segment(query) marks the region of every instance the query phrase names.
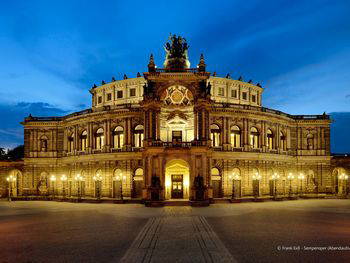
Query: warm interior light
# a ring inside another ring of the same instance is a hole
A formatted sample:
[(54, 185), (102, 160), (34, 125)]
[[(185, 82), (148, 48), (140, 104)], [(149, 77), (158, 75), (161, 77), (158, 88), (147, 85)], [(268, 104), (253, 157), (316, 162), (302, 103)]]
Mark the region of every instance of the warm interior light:
[(60, 181), (66, 181), (67, 180), (67, 176), (64, 174), (63, 174), (60, 179), (62, 180)]

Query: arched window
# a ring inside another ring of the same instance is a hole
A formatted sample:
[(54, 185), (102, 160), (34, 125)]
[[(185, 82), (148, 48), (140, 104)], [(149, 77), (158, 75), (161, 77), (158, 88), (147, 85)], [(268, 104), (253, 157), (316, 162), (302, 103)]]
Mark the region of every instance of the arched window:
[(257, 129), (258, 128), (252, 127), (250, 130), (250, 145), (254, 148), (258, 148), (259, 146), (259, 141), (258, 143), (259, 137), (259, 133)]
[(220, 176), (220, 172), (219, 169), (214, 167), (214, 168), (211, 169), (211, 175), (214, 176)]
[(96, 149), (102, 149), (104, 145), (105, 141), (104, 143), (104, 132), (103, 128), (99, 128), (96, 132), (95, 136), (95, 140), (96, 144), (95, 143)]
[(260, 174), (258, 169), (256, 168), (252, 168), (251, 178), (253, 179), (256, 178), (254, 179), (258, 178), (258, 177)]
[(40, 148), (42, 152), (46, 152), (48, 149), (48, 139), (45, 135), (41, 137), (40, 140)]
[(239, 127), (235, 125), (231, 127), (231, 135), (230, 133), (231, 141), (231, 146), (234, 147), (241, 147), (241, 131)]
[(80, 147), (81, 151), (85, 151), (87, 147), (87, 132), (85, 129), (81, 134), (81, 143)]
[(115, 169), (113, 174), (114, 176), (114, 180), (118, 181), (122, 180), (123, 174), (121, 169)]
[(211, 134), (212, 146), (214, 147), (216, 147), (220, 146), (220, 129), (218, 125), (214, 124), (213, 123), (210, 127)]
[(283, 132), (281, 130), (279, 134), (280, 138), (280, 149), (282, 150), (286, 150), (286, 138)]
[(135, 171), (135, 175), (133, 176), (138, 177), (143, 177), (143, 169), (141, 168), (137, 168)]
[(307, 137), (307, 149), (309, 150), (313, 150), (314, 148), (314, 138), (313, 134), (308, 134)]
[(144, 132), (144, 128), (143, 125), (137, 125), (134, 129), (134, 146), (137, 147), (143, 147)]
[(116, 148), (122, 148), (124, 144), (124, 131), (123, 127), (119, 126), (118, 126), (116, 127), (115, 127), (112, 134), (113, 134), (113, 147)]
[(72, 133), (68, 138), (68, 152), (73, 152), (74, 150), (74, 133)]
[(239, 168), (234, 168), (232, 171), (232, 176), (235, 177), (240, 177), (241, 173)]
[(273, 150), (273, 140), (274, 136), (272, 131), (271, 129), (267, 129), (267, 148), (271, 150), (272, 148)]

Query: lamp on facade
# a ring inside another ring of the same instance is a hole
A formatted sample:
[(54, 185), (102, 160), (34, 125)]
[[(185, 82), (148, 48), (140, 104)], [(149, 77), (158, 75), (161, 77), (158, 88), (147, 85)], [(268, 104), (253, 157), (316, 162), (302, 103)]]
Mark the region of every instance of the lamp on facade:
[(300, 181), (300, 194), (302, 197), (303, 193), (303, 181), (305, 178), (304, 174), (302, 173), (300, 173), (298, 177), (298, 178)]
[(342, 191), (343, 195), (347, 195), (347, 181), (349, 178), (349, 176), (343, 173), (342, 175), (341, 173), (338, 177), (339, 180), (342, 181)]
[(289, 181), (289, 195), (291, 198), (292, 192), (292, 180), (294, 179), (294, 175), (291, 173), (289, 173), (287, 177), (287, 178)]
[(82, 200), (81, 199), (81, 187), (82, 181), (85, 179), (79, 174), (78, 174), (74, 177), (76, 178), (74, 178), (78, 185), (77, 189), (78, 201)]
[(97, 173), (94, 177), (93, 175), (93, 179), (95, 183), (96, 189), (96, 195), (98, 200), (100, 200), (101, 196), (101, 188), (100, 190), (102, 179), (103, 179), (100, 173)]
[(275, 173), (271, 176), (271, 180), (273, 180), (274, 188), (274, 198), (278, 197), (277, 196), (277, 180), (281, 177), (276, 173)]
[(12, 193), (13, 183), (16, 182), (16, 177), (12, 175), (11, 175), (6, 178), (6, 179), (8, 183), (9, 190), (8, 201), (9, 201), (13, 200), (11, 199), (12, 197)]
[(54, 200), (55, 197), (55, 186), (56, 176), (55, 175), (51, 175), (50, 179), (52, 190), (52, 196)]
[(60, 179), (62, 183), (62, 192), (63, 198), (64, 200), (66, 196), (65, 185), (66, 180), (67, 182), (67, 177), (64, 173), (60, 178)]

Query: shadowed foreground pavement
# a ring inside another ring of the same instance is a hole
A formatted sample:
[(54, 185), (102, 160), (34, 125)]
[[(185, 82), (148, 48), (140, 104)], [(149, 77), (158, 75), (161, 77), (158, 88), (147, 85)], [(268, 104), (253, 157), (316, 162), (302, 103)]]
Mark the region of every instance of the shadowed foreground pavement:
[[(141, 205), (93, 204), (80, 204), (36, 201), (30, 202), (12, 202), (0, 201), (0, 262), (172, 262), (346, 262), (350, 262), (350, 200), (298, 200), (296, 201), (213, 205), (205, 208), (178, 207), (148, 208)], [(338, 247), (346, 250), (330, 250), (329, 246)]]

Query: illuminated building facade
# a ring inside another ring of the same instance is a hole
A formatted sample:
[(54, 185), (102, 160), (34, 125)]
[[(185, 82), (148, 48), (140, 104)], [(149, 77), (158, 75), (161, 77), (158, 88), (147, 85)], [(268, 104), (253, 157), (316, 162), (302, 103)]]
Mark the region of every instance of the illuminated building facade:
[[(26, 117), (23, 123), (24, 129), (25, 158), (22, 168), (17, 170), (18, 178), (14, 185), (14, 195), (22, 196), (27, 195), (45, 196), (54, 194), (58, 196), (79, 196), (83, 198), (100, 198), (156, 200), (182, 199), (196, 200), (196, 177), (201, 178), (203, 183), (203, 201), (218, 198), (235, 198), (273, 196), (289, 196), (304, 194), (331, 194), (339, 191), (338, 174), (347, 174), (346, 170), (335, 173), (330, 152), (330, 119), (328, 115), (292, 115), (263, 107), (262, 102), (263, 89), (260, 84), (233, 79), (229, 76), (219, 77), (206, 71), (205, 57), (201, 56), (197, 67), (191, 68), (188, 60), (186, 40), (173, 35), (165, 47), (167, 54), (163, 68), (157, 68), (151, 54), (147, 72), (134, 78), (115, 80), (91, 88), (92, 105), (90, 109), (60, 117)], [(153, 196), (155, 187), (159, 191)]]

